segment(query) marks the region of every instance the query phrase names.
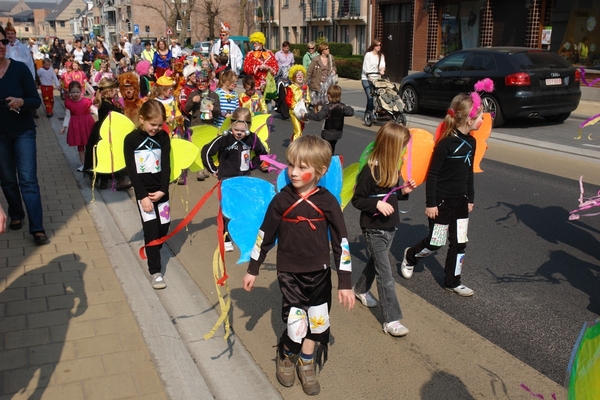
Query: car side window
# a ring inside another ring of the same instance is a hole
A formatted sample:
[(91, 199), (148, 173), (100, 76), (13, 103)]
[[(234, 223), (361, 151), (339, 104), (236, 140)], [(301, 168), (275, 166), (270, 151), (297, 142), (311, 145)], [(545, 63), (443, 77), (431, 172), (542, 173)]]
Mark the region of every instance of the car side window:
[(435, 73), (444, 72), (461, 71), (463, 64), (469, 53), (465, 52), (462, 52), (457, 54), (452, 54), (446, 57), (435, 64), (433, 71)]
[(493, 58), (491, 54), (483, 53), (473, 53), (471, 57), (467, 61), (465, 65), (465, 70), (470, 71), (486, 71), (495, 70), (496, 66)]

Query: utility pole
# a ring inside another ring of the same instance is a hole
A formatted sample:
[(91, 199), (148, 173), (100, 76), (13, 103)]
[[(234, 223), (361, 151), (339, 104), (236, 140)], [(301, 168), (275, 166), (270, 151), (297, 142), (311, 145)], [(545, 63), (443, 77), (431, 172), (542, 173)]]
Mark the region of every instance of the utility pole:
[(272, 49), (271, 44), (272, 46), (271, 33), (271, 27), (272, 9), (273, 5), (272, 0), (268, 0), (267, 14), (268, 18), (267, 23), (268, 28), (267, 33), (267, 45), (268, 49)]
[(331, 1), (332, 7), (331, 11), (332, 31), (332, 37), (330, 41), (331, 42), (335, 42), (336, 35), (335, 16), (335, 0), (333, 0)]

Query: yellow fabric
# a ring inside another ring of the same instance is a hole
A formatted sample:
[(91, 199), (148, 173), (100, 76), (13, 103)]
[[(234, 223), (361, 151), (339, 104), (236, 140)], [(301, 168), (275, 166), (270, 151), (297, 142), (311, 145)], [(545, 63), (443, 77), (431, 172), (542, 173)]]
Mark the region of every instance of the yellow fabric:
[(231, 303), (231, 294), (226, 280), (224, 284), (227, 296), (225, 301), (220, 285), (216, 282), (223, 276), (224, 271), (224, 267), (220, 253), (219, 247), (218, 246), (213, 255), (213, 274), (215, 278), (216, 292), (218, 297), (221, 313), (219, 318), (209, 333), (204, 335), (204, 339), (207, 340), (213, 337), (216, 330), (221, 324), (224, 324), (225, 331), (224, 340), (226, 341), (230, 334), (229, 312)]
[(293, 110), (298, 102), (303, 98), (307, 106), (311, 103), (310, 92), (305, 84), (303, 87), (298, 86), (298, 84), (294, 83), (288, 86), (288, 90), (292, 90), (292, 97), (291, 102), (289, 105), (289, 111), (290, 119), (293, 128), (293, 132), (292, 141), (302, 136), (302, 132), (304, 127), (304, 123), (298, 120)]

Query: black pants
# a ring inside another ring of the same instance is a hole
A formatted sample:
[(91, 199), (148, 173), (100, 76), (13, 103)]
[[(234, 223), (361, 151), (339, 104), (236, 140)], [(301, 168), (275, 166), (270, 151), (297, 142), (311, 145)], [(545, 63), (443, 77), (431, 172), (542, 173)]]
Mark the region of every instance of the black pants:
[(290, 115), (289, 112), (289, 108), (285, 100), (286, 98), (287, 90), (286, 86), (282, 83), (278, 83), (278, 97), (276, 101), (276, 105), (280, 114), (281, 114), (283, 118), (288, 119), (289, 119)]
[[(142, 217), (142, 223), (144, 236), (144, 241), (146, 245), (152, 241), (158, 239), (167, 235), (170, 225), (170, 215), (167, 221), (161, 221), (159, 205), (166, 203), (169, 199), (168, 192), (157, 203), (153, 203), (156, 216), (156, 218), (146, 221), (144, 221)], [(160, 251), (162, 247), (162, 243), (161, 245), (149, 246), (145, 248), (149, 271), (150, 275), (161, 272), (161, 258)], [(142, 211), (138, 203), (138, 209), (140, 213), (140, 216), (142, 216)]]
[[(292, 307), (302, 310), (307, 314), (311, 307), (327, 304), (327, 313), (329, 313), (331, 306), (331, 295), (332, 291), (331, 274), (331, 268), (314, 272), (299, 274), (277, 271), (278, 278), (280, 289), (283, 295), (282, 304), (282, 319), (287, 324)], [(321, 344), (326, 347), (329, 341), (330, 330), (328, 327), (325, 331), (315, 334), (311, 328), (311, 323), (307, 317), (308, 328), (304, 339), (309, 339)], [(283, 343), (289, 350), (295, 354), (300, 353), (302, 344), (292, 340), (288, 334), (288, 328), (281, 335), (280, 343)]]
[[(449, 288), (455, 288), (461, 284), (461, 272), (466, 246), (466, 242), (459, 237), (459, 231), (458, 226), (468, 219), (468, 200), (466, 196), (458, 198), (437, 198), (438, 210), (438, 216), (434, 219), (429, 219), (429, 235), (407, 251), (406, 258), (409, 265), (416, 265), (419, 260), (441, 248), (444, 244), (438, 245), (432, 245), (432, 238), (435, 233), (439, 233), (441, 227), (447, 226), (447, 237), (449, 244), (445, 265), (445, 286)], [(466, 230), (463, 235), (466, 237)]]

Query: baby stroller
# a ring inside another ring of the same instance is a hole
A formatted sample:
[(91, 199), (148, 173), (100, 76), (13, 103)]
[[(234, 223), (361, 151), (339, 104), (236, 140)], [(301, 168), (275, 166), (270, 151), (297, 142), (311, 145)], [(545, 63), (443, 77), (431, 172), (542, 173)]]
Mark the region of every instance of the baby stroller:
[(365, 112), (363, 119), (366, 126), (372, 126), (373, 122), (379, 120), (385, 120), (394, 119), (398, 124), (406, 125), (406, 119), (404, 115), (404, 104), (399, 93), (399, 91), (395, 84), (390, 81), (387, 77), (376, 74), (376, 78), (371, 80), (371, 97), (373, 98), (374, 110)]

